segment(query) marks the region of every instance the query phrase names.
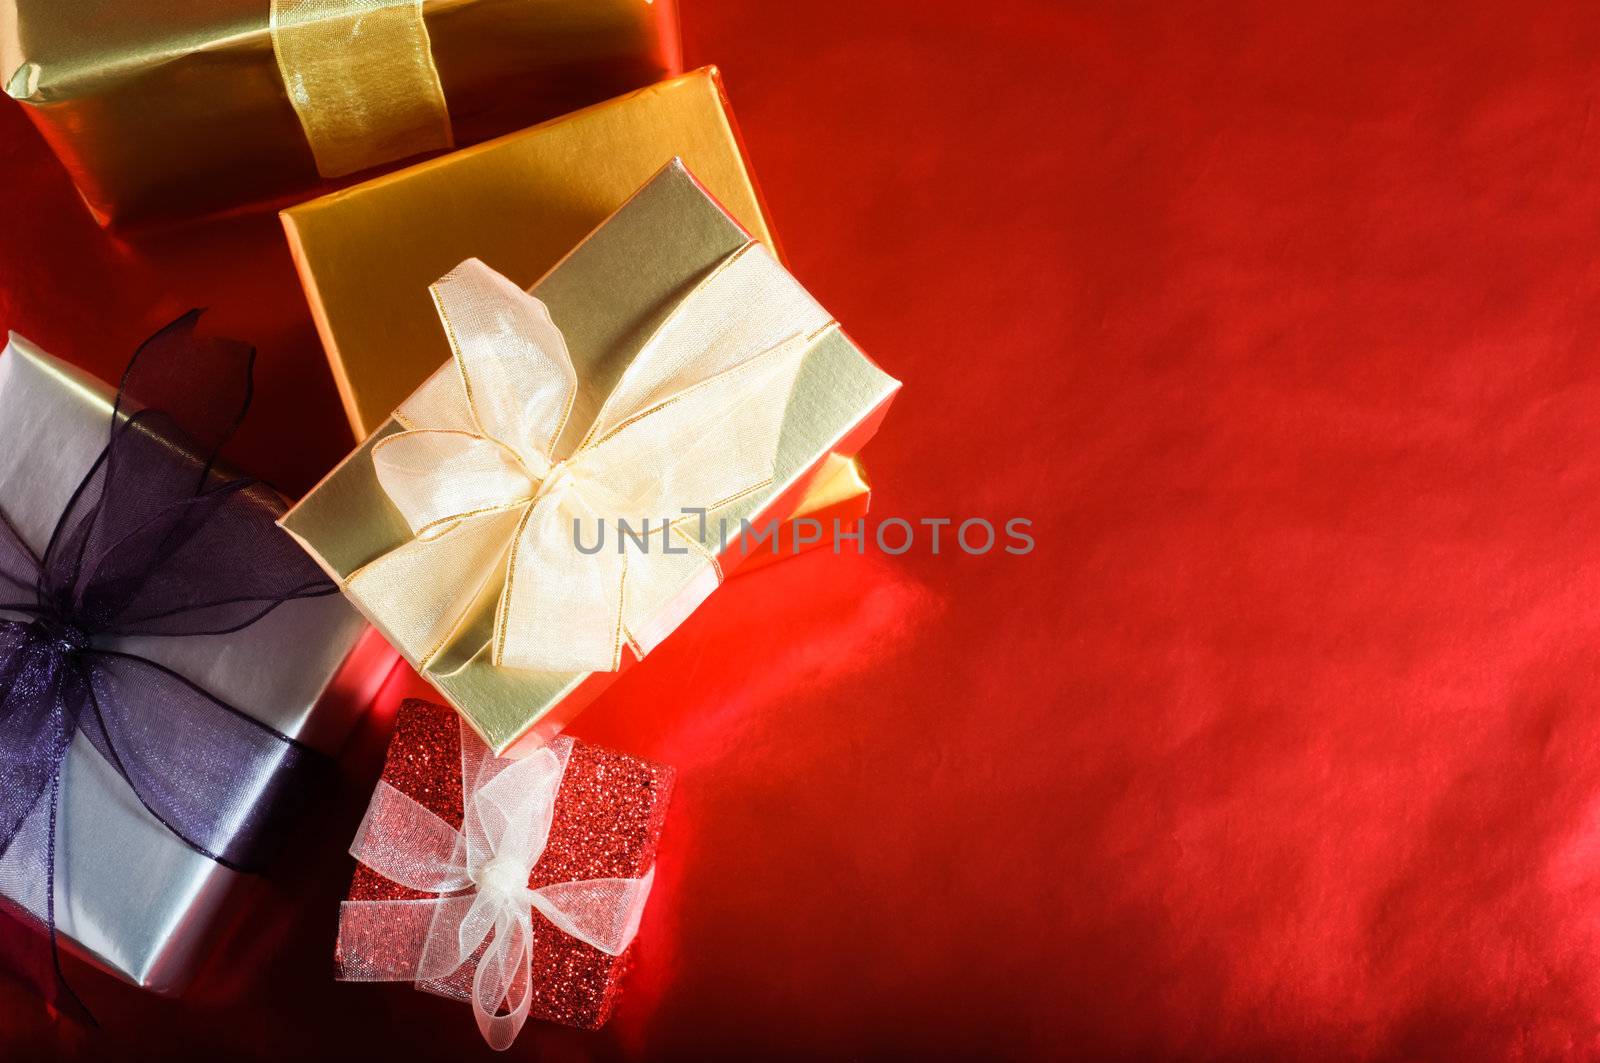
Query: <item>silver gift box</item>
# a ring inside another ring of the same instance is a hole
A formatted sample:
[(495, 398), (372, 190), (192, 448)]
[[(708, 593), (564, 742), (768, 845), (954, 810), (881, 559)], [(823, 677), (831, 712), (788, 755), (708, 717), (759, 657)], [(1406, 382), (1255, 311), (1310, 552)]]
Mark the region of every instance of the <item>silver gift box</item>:
[[(159, 992), (177, 992), (188, 979), (241, 877), (191, 850), (147, 812), (128, 786), (80, 733), (75, 739), (64, 764), (58, 817), (55, 887), (56, 921), (62, 946), (128, 981)], [(117, 647), (166, 665), (256, 719), (323, 751), (336, 751), (389, 672), (396, 656), (339, 595), (287, 603), (246, 629), (227, 636), (123, 639)], [(114, 394), (106, 385), (50, 356), (14, 334), (0, 357), (0, 505), (28, 545), (41, 555), (69, 498), (107, 441)], [(0, 895), (43, 917), (45, 882), (12, 854), (0, 860)], [(22, 830), (47, 830), (47, 798), (31, 814)]]

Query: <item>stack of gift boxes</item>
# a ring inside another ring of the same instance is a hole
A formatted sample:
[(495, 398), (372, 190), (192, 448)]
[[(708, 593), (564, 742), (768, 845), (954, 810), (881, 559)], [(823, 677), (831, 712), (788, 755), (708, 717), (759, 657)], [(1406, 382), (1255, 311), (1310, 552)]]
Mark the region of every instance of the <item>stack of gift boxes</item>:
[[(503, 1049), (529, 1017), (595, 1028), (612, 1008), (649, 893), (673, 769), (569, 739), (560, 732), (622, 670), (639, 665), (725, 581), (812, 537), (754, 532), (860, 518), (870, 495), (856, 459), (898, 388), (786, 271), (716, 69), (678, 73), (676, 10), (666, 0), (244, 0), (94, 16), (52, 0), (0, 0), (0, 72), (106, 225), (276, 205), (358, 447), (296, 504), (222, 466), (214, 456), (248, 397), (249, 347), (202, 337), (189, 314), (140, 348), (118, 390), (91, 380), (15, 335), (0, 360), (0, 728), (0, 912), (36, 929), (34, 957), (65, 949), (152, 991), (179, 992), (252, 867), (400, 656), (438, 695), (401, 706), (386, 762), (351, 850), (357, 862), (333, 949), (339, 979), (401, 981), (468, 1002), (486, 1041)], [(38, 964), (41, 993), (71, 998), (57, 965)]]

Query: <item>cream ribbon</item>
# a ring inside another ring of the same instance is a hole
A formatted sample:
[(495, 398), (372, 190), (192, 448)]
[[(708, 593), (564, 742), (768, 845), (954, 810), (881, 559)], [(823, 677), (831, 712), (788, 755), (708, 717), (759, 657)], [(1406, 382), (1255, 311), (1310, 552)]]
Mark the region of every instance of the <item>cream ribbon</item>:
[[(412, 529), (413, 538), (351, 574), (346, 585), (414, 663), (441, 672), (488, 649), (496, 666), (561, 672), (617, 670), (624, 644), (642, 658), (716, 587), (722, 573), (712, 552), (693, 535), (703, 518), (685, 511), (715, 509), (770, 486), (790, 392), (816, 335), (837, 325), (762, 245), (752, 242), (724, 261), (680, 301), (626, 369), (576, 445), (556, 457), (575, 407), (586, 401), (562, 336), (542, 302), (474, 259), (459, 266), (431, 288), (454, 354), (455, 372), (438, 373), (394, 415), (408, 429), (381, 439), (371, 450), (377, 480)], [(646, 547), (621, 548), (617, 522), (653, 529)], [(597, 554), (578, 550), (578, 534), (591, 550), (602, 523), (610, 536)], [(494, 601), (492, 635), (474, 623)]]
[(464, 723), (461, 732), (464, 821), (460, 832), (402, 792), (380, 781), (350, 851), (359, 861), (390, 880), (411, 889), (444, 895), (427, 900), (345, 901), (341, 906), (338, 946), (339, 978), (357, 981), (413, 980), (423, 989), (471, 1001), (480, 1031), (492, 1049), (509, 1048), (529, 1015), (535, 985), (531, 964), (534, 911), (565, 933), (609, 955), (620, 956), (634, 939), (653, 880), (653, 868), (642, 877), (577, 880), (531, 889), (528, 881), (546, 846), (572, 740), (562, 738), (521, 760), (497, 759)]
[(423, 0), (271, 0), (269, 26), (279, 72), (323, 178), (338, 177), (416, 154), (454, 146), (451, 123), (422, 12)]

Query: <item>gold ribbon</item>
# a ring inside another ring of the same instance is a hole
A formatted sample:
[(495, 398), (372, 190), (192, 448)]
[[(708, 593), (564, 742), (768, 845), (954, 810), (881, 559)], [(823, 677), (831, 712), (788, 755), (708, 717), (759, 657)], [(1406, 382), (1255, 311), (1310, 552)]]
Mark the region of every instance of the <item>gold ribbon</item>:
[(336, 177), (420, 153), (453, 147), (451, 124), (422, 13), (422, 0), (271, 0), (270, 32), (283, 83), (301, 123), (322, 177)]
[[(394, 414), (404, 430), (381, 440), (371, 449), (377, 480), (412, 529), (413, 539), (354, 572), (346, 583), (411, 660), (434, 671), (449, 671), (486, 651), (496, 666), (563, 672), (611, 671), (619, 667), (624, 644), (642, 658), (703, 600), (722, 578), (714, 553), (697, 535), (702, 519), (684, 510), (713, 511), (770, 485), (789, 398), (804, 358), (815, 338), (836, 324), (762, 246), (752, 242), (724, 261), (683, 299), (636, 355), (592, 419), (574, 415), (575, 407), (594, 407), (573, 369), (564, 339), (542, 302), (474, 259), (462, 264), (430, 288), (453, 350), (454, 370), (437, 373)], [(617, 542), (619, 522), (652, 529), (647, 547)], [(578, 548), (578, 522), (588, 550), (603, 523), (608, 536), (603, 549), (589, 554)], [(588, 426), (574, 446), (563, 445), (571, 422)]]

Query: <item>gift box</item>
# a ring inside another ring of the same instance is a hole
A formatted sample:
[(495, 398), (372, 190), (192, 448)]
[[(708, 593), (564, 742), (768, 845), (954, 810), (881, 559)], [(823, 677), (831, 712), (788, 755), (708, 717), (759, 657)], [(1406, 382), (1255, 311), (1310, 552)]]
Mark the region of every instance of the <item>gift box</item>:
[[(356, 439), (366, 439), (451, 353), (427, 290), (433, 281), (464, 259), (479, 258), (525, 287), (540, 278), (674, 156), (681, 157), (725, 209), (755, 237), (772, 245), (773, 237), (716, 68), (706, 67), (481, 146), (437, 158), (286, 210), (282, 215), (287, 237)], [(850, 526), (868, 511), (871, 489), (853, 459), (840, 456), (796, 507), (791, 519), (814, 519), (830, 530), (834, 519)]]
[(772, 245), (773, 237), (717, 71), (707, 67), (479, 146), (414, 165), (285, 210), (281, 215), (293, 257), (357, 442), (372, 434), (451, 354), (427, 291), (430, 284), (466, 258), (480, 258), (524, 288), (539, 280), (672, 158), (679, 156), (725, 210), (756, 238)]
[(25, 109), (67, 167), (92, 210), (103, 222), (157, 214), (200, 213), (307, 189), (321, 178), (334, 178), (422, 152), (475, 143), (650, 83), (679, 69), (675, 5), (669, 0), (179, 0), (128, 8), (44, 0), (0, 0), (0, 83)]
[[(772, 245), (773, 237), (717, 69), (703, 68), (484, 145), (425, 162), (283, 211), (283, 226), (355, 438), (366, 439), (451, 353), (426, 288), (463, 259), (480, 258), (525, 287), (546, 273), (672, 158), (680, 156), (731, 216), (757, 239)], [(814, 519), (829, 531), (835, 519), (852, 526), (870, 507), (870, 487), (854, 459), (839, 456), (795, 509), (792, 519)]]
[[(795, 507), (834, 453), (852, 456), (876, 429), (900, 384), (876, 366), (758, 243), (674, 160), (527, 293), (480, 262), (464, 263), (432, 288), (455, 354), (379, 430), (286, 515), (283, 522), (372, 621), (499, 753), (548, 739), (615, 677), (678, 626), (752, 551)], [(660, 546), (646, 559), (624, 550), (619, 522), (612, 549), (591, 550), (565, 526), (573, 499), (595, 501), (591, 514), (628, 518), (630, 531), (657, 518)]]
[[(163, 993), (180, 990), (243, 876), (185, 843), (172, 827), (201, 838), (202, 825), (181, 815), (184, 809), (135, 792), (128, 776), (114, 770), (99, 742), (115, 723), (122, 737), (174, 727), (165, 759), (150, 759), (153, 747), (141, 741), (117, 741), (108, 746), (131, 777), (165, 779), (201, 794), (220, 776), (231, 797), (266, 794), (283, 783), (281, 768), (299, 753), (285, 738), (324, 750), (335, 749), (396, 661), (394, 653), (339, 595), (287, 600), (260, 618), (170, 613), (164, 608), (93, 643), (123, 669), (96, 671), (95, 730), (78, 727), (60, 767), (53, 870), (54, 924), (59, 944), (128, 981)], [(80, 507), (108, 482), (96, 520), (107, 528), (123, 507), (145, 523), (154, 496), (128, 480), (127, 468), (150, 452), (108, 447), (114, 402), (109, 388), (13, 335), (0, 358), (0, 513), (35, 559), (64, 551), (54, 532), (69, 506)], [(9, 846), (0, 839), (0, 903), (44, 922), (51, 874), (38, 862), (46, 844), (50, 803), (46, 795), (35, 803)], [(0, 699), (21, 692), (30, 657), (10, 642), (23, 627), (46, 625), (62, 640), (77, 638), (72, 625), (33, 604), (31, 581), (0, 562)], [(105, 616), (136, 574), (116, 570), (132, 552), (79, 546), (84, 556), (102, 558), (89, 583), (84, 612)], [(228, 821), (208, 828), (204, 843), (229, 862), (257, 812), (243, 805), (218, 811)], [(268, 512), (253, 523), (240, 523), (238, 507), (266, 503), (264, 488), (234, 494), (216, 519), (236, 522), (241, 535), (278, 536)], [(192, 560), (179, 555), (168, 567), (142, 577), (134, 603), (168, 596)], [(207, 757), (233, 748), (206, 729), (214, 724), (220, 734), (243, 728), (259, 739), (256, 756), (208, 764)], [(135, 700), (124, 685), (155, 681), (160, 721), (140, 715), (105, 722)], [(163, 476), (186, 476), (198, 459), (169, 436), (151, 436), (163, 449)], [(0, 706), (0, 759), (14, 755), (21, 713), (16, 704)], [(24, 770), (8, 759), (0, 768), (0, 820)], [(246, 567), (262, 554), (238, 543), (231, 560)], [(279, 734), (231, 719), (230, 710), (267, 725)], [(273, 555), (294, 559), (292, 542)], [(92, 467), (109, 480), (84, 481)], [(227, 634), (194, 632), (241, 625)]]
[(526, 1017), (592, 1029), (604, 1024), (615, 1005), (649, 889), (674, 773), (667, 767), (563, 737), (518, 761), (495, 759), (453, 711), (413, 699), (401, 705), (381, 780), (351, 850), (359, 861), (341, 914), (336, 956), (338, 978), (365, 981), (404, 980), (439, 994), (473, 1001), (480, 1026), (493, 1047), (508, 1047)]

